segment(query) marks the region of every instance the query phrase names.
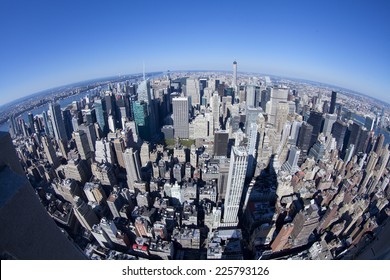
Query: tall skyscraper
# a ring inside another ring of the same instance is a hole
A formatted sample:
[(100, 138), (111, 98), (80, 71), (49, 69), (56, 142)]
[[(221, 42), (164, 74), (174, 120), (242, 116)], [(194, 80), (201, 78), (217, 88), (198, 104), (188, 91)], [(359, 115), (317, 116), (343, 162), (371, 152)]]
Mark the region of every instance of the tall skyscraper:
[(261, 108), (256, 108), (253, 106), (247, 106), (246, 108), (246, 112), (245, 129), (245, 133), (248, 134), (251, 127), (251, 124), (256, 123), (257, 119), (259, 114), (263, 112)]
[(271, 87), (270, 99), (267, 103), (266, 108), (266, 112), (268, 115), (268, 122), (274, 126), (276, 122), (276, 118), (278, 107), (279, 102), (286, 101), (287, 101), (288, 95), (288, 88), (280, 87), (273, 87), (272, 89)]
[(62, 118), (61, 109), (59, 103), (55, 102), (56, 103), (50, 103), (49, 106), (49, 110), (51, 115), (53, 128), (55, 137), (58, 143), (61, 140), (67, 140), (66, 130), (65, 127), (64, 122)]
[(347, 125), (343, 122), (340, 119), (333, 124), (332, 131), (332, 135), (335, 139), (337, 143), (336, 149), (337, 148), (338, 150), (342, 150), (344, 145), (344, 140), (347, 128)]
[(103, 98), (102, 100), (98, 99), (100, 100), (95, 100), (94, 105), (96, 116), (97, 122), (99, 125), (99, 126), (103, 133), (103, 137), (104, 136), (107, 134), (108, 130), (108, 124), (107, 115), (105, 111), (105, 102)]
[(300, 154), (300, 150), (295, 146), (292, 146), (290, 149), (287, 161), (282, 165), (282, 170), (289, 172), (291, 174), (295, 174), (298, 170), (299, 172), (298, 162)]
[(172, 99), (173, 107), (174, 131), (174, 137), (177, 138), (185, 138), (185, 139), (189, 138), (189, 104), (188, 97), (177, 97)]
[(313, 129), (312, 131), (312, 135), (309, 147), (312, 147), (317, 140), (318, 136), (319, 135), (322, 128), (323, 118), (322, 116), (323, 114), (319, 112), (315, 111), (311, 111), (310, 114), (310, 116), (307, 122), (308, 122), (308, 124), (312, 125)]
[(133, 104), (133, 108), (134, 120), (137, 126), (137, 132), (140, 137), (144, 140), (149, 140), (151, 136), (150, 133), (150, 118), (148, 112), (148, 104), (144, 101), (134, 101)]
[(229, 227), (233, 227), (237, 226), (238, 222), (238, 213), (240, 206), (247, 169), (248, 156), (246, 151), (244, 147), (236, 146), (232, 148), (227, 186), (224, 205), (224, 212), (223, 221), (224, 225)]
[(80, 158), (84, 160), (88, 160), (92, 158), (93, 156), (93, 151), (91, 151), (90, 146), (88, 141), (88, 137), (86, 133), (82, 130), (78, 130), (80, 131), (73, 132), (73, 137), (75, 140), (77, 149), (80, 155)]
[(95, 128), (93, 123), (87, 125), (83, 124), (79, 125), (79, 130), (80, 130), (84, 131), (87, 136), (88, 141), (90, 148), (90, 149), (93, 153), (95, 150), (95, 144), (97, 137), (96, 138), (96, 133)]
[(336, 91), (332, 91), (331, 100), (329, 111), (330, 114), (334, 114), (335, 113), (336, 101), (337, 97), (337, 93)]
[(322, 131), (325, 136), (330, 136), (331, 134), (332, 129), (333, 125), (337, 120), (337, 115), (335, 114), (326, 114), (325, 117), (325, 119)]
[(188, 78), (186, 81), (186, 94), (190, 101), (189, 101), (191, 106), (194, 106), (200, 104), (200, 89), (199, 80), (196, 78)]
[(256, 101), (256, 86), (254, 85), (247, 85), (246, 88), (246, 102), (247, 106), (253, 106), (257, 105), (255, 101)]
[(224, 130), (219, 130), (221, 131), (216, 131), (214, 135), (214, 156), (222, 156), (227, 157), (228, 145), (229, 138), (229, 134), (228, 132)]
[(70, 110), (68, 109), (66, 109), (62, 111), (62, 114), (64, 123), (65, 131), (66, 131), (67, 139), (71, 139), (72, 133), (74, 130), (73, 131), (72, 120), (72, 115)]
[(232, 86), (237, 92), (237, 63), (235, 60), (233, 63), (233, 77)]
[(51, 139), (47, 136), (43, 136), (41, 139), (44, 150), (47, 158), (50, 164), (53, 165), (54, 168), (57, 168), (59, 164), (58, 158), (57, 158), (55, 150), (51, 142)]
[(301, 151), (298, 163), (298, 165), (301, 165), (307, 157), (309, 148), (310, 148), (310, 143), (312, 136), (313, 126), (307, 123), (308, 122), (303, 122), (300, 130), (297, 142), (297, 146)]
[(134, 190), (134, 185), (133, 187), (134, 182), (139, 181), (141, 178), (140, 170), (141, 166), (137, 151), (133, 151), (133, 149), (131, 148), (127, 148), (123, 154), (123, 157), (125, 164), (127, 176), (127, 181), (129, 189)]

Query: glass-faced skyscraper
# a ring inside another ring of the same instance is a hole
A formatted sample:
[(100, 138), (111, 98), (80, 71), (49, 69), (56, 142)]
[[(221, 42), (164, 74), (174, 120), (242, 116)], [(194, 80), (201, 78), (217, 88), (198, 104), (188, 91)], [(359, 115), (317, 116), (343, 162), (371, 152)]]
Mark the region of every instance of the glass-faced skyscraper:
[(150, 118), (148, 114), (148, 105), (146, 102), (142, 101), (135, 101), (134, 103), (133, 101), (133, 106), (134, 120), (137, 126), (138, 134), (143, 140), (149, 140), (150, 138)]
[(237, 226), (238, 222), (238, 213), (240, 206), (241, 199), (247, 170), (248, 156), (246, 151), (244, 147), (233, 147), (231, 154), (229, 171), (226, 194), (225, 196), (223, 221), (224, 225), (229, 227), (233, 227)]

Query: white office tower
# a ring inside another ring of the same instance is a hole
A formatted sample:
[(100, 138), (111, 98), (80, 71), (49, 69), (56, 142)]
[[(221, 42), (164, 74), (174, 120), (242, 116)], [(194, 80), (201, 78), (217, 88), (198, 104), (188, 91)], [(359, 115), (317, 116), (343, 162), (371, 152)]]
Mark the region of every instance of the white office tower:
[(140, 162), (138, 156), (137, 151), (133, 151), (133, 149), (131, 148), (127, 148), (123, 154), (123, 159), (124, 159), (127, 176), (127, 180), (128, 186), (131, 191), (134, 191), (134, 182), (139, 181), (141, 177), (140, 176)]
[(188, 139), (189, 137), (189, 104), (188, 97), (177, 97), (172, 99), (173, 112), (174, 132), (174, 137), (177, 138), (183, 138)]
[(233, 89), (237, 92), (237, 63), (235, 60), (233, 63), (233, 76), (232, 85)]
[(239, 146), (237, 147), (233, 147), (231, 152), (229, 172), (227, 184), (227, 188), (225, 198), (224, 206), (223, 225), (227, 227), (236, 227), (238, 223), (238, 213), (242, 196), (247, 169), (248, 155), (244, 147)]
[(290, 133), (289, 138), (289, 143), (293, 145), (296, 145), (298, 139), (300, 128), (302, 125), (302, 121), (295, 120), (292, 124)]
[(247, 137), (248, 139), (247, 146), (248, 160), (248, 164), (246, 177), (250, 178), (253, 176), (255, 169), (256, 149), (258, 130), (258, 125), (255, 123), (251, 123), (250, 126)]
[(150, 153), (149, 144), (148, 142), (144, 142), (141, 146), (140, 152), (140, 156), (141, 166), (143, 167), (145, 166), (149, 163), (150, 159)]
[(278, 103), (276, 114), (275, 125), (276, 128), (278, 133), (282, 133), (281, 132), (284, 128), (285, 123), (287, 122), (287, 118), (289, 111), (289, 107), (288, 102), (282, 101)]
[(197, 115), (193, 121), (194, 132), (193, 135), (193, 139), (206, 139), (209, 135), (209, 129), (208, 120), (204, 115), (200, 114), (201, 115)]
[(62, 117), (61, 110), (59, 103), (50, 103), (49, 106), (49, 112), (52, 120), (52, 124), (54, 132), (55, 137), (57, 141), (62, 140), (68, 140), (66, 133), (64, 122)]
[(96, 141), (96, 148), (95, 157), (95, 161), (99, 163), (107, 162), (113, 164), (114, 162), (114, 153), (112, 149), (111, 143), (105, 139), (101, 139)]
[(276, 87), (276, 86), (271, 88), (270, 101), (267, 102), (266, 108), (266, 112), (268, 115), (268, 123), (275, 125), (276, 123), (276, 117), (278, 109), (278, 106), (279, 102), (286, 102), (288, 97), (288, 88), (284, 87)]
[(254, 85), (247, 85), (246, 90), (246, 102), (247, 106), (252, 106), (256, 107), (257, 104), (255, 104), (256, 96), (256, 86)]
[(246, 113), (245, 129), (245, 133), (248, 134), (252, 123), (256, 123), (258, 116), (261, 113), (263, 113), (262, 108), (259, 107), (257, 108), (253, 106), (248, 106), (247, 104), (245, 115)]
[(114, 117), (111, 115), (109, 115), (108, 118), (108, 125), (109, 129), (111, 132), (115, 132), (116, 129), (115, 124)]
[(298, 162), (299, 157), (300, 155), (300, 151), (296, 146), (292, 146), (290, 149), (288, 157), (288, 159), (282, 166), (282, 170), (287, 172), (291, 174), (291, 175), (294, 174), (299, 171)]
[(344, 161), (346, 164), (349, 163), (349, 162), (351, 159), (353, 155), (355, 149), (355, 145), (354, 144), (350, 144), (346, 151), (344, 159)]
[(193, 106), (201, 104), (200, 103), (200, 89), (199, 80), (196, 78), (187, 78), (186, 83), (186, 93), (187, 97), (189, 97), (191, 101), (191, 105)]
[(218, 130), (219, 128), (219, 112), (220, 102), (220, 98), (218, 94), (219, 93), (214, 93), (212, 98), (212, 102), (211, 106), (213, 115), (214, 123), (214, 130)]
[(323, 129), (323, 131), (322, 131), (325, 136), (330, 136), (331, 134), (333, 124), (337, 121), (337, 114), (326, 114), (325, 117)]

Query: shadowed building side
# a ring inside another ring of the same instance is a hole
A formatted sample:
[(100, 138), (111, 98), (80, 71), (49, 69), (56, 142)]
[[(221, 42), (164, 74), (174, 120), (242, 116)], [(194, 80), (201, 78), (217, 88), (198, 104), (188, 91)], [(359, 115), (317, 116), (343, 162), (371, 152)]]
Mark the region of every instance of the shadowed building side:
[(25, 176), (18, 161), (15, 150), (12, 146), (11, 138), (9, 134), (0, 132), (0, 152), (1, 156), (0, 163), (0, 224), (2, 229), (0, 232), (0, 258), (23, 259), (83, 259), (87, 258), (83, 254), (65, 235), (61, 233), (55, 222), (51, 219), (39, 201), (31, 185)]

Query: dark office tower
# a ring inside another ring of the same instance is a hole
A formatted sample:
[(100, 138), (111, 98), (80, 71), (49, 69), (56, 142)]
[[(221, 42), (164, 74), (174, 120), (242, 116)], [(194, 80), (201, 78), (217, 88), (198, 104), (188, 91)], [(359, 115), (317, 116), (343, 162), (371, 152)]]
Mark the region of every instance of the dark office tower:
[(332, 91), (331, 100), (330, 104), (329, 111), (330, 114), (334, 114), (335, 112), (336, 105), (337, 93), (336, 91)]
[(323, 114), (319, 112), (315, 111), (311, 111), (310, 114), (310, 116), (307, 122), (311, 125), (313, 126), (312, 137), (310, 141), (309, 149), (317, 141), (318, 135), (319, 135), (322, 128), (323, 120)]
[(346, 133), (347, 127), (346, 123), (342, 122), (341, 120), (337, 120), (333, 125), (331, 134), (335, 139), (337, 143), (337, 144), (336, 148), (340, 151), (343, 149), (344, 141)]
[(303, 122), (302, 126), (301, 126), (298, 138), (297, 145), (297, 146), (301, 151), (298, 162), (299, 167), (305, 160), (306, 160), (310, 146), (310, 142), (312, 138), (313, 126), (307, 123), (308, 122)]
[(368, 145), (369, 145), (370, 137), (370, 131), (367, 130), (367, 129), (360, 127), (360, 133), (359, 138), (357, 144), (357, 149), (355, 150), (355, 154), (358, 153), (366, 153)]
[(10, 118), (9, 123), (10, 121), (9, 129), (10, 127), (9, 131), (11, 135), (12, 138), (15, 138), (20, 134), (19, 129), (18, 123), (16, 121), (14, 113)]
[(1, 226), (0, 237), (0, 254), (1, 258), (20, 259), (44, 259), (49, 260), (58, 259), (85, 259), (84, 255), (61, 233), (54, 221), (50, 218), (38, 199), (33, 188), (27, 179), (19, 162), (9, 134), (4, 132), (0, 132), (0, 208), (0, 222)]
[(53, 129), (55, 137), (58, 143), (61, 140), (67, 140), (67, 137), (64, 122), (62, 118), (61, 109), (59, 104), (57, 103), (50, 103), (49, 105), (49, 109), (52, 120)]
[(261, 107), (265, 113), (266, 110), (266, 105), (269, 100), (270, 102), (270, 90), (272, 89), (268, 88), (266, 89), (261, 91)]
[(93, 226), (94, 225), (99, 223), (99, 219), (89, 205), (84, 202), (80, 197), (76, 196), (74, 199), (73, 203), (73, 207), (75, 215), (83, 227), (88, 230), (91, 231)]
[(42, 121), (40, 117), (36, 116), (34, 119), (34, 127), (36, 132), (39, 133), (43, 132), (43, 126)]
[(72, 122), (72, 115), (70, 110), (68, 109), (66, 109), (62, 111), (64, 124), (66, 132), (67, 138), (68, 139), (70, 139), (72, 136), (73, 129)]
[(344, 140), (344, 143), (346, 143), (345, 147), (342, 149), (344, 150), (352, 144), (356, 147), (358, 146), (358, 142), (360, 138), (361, 128), (359, 124), (355, 123), (349, 125), (347, 130), (346, 132), (346, 136)]
[(138, 134), (143, 140), (150, 140), (151, 137), (150, 132), (150, 121), (148, 113), (148, 104), (143, 101), (137, 101), (133, 102), (133, 108), (134, 120), (137, 126)]
[(44, 125), (45, 134), (51, 137), (54, 137), (54, 134), (53, 130), (52, 125), (49, 119), (48, 119), (46, 111), (43, 111), (42, 113)]
[(223, 156), (227, 157), (228, 147), (229, 136), (228, 132), (224, 130), (219, 130), (221, 131), (216, 131), (214, 137), (215, 137), (214, 146), (214, 156)]
[(374, 152), (378, 154), (380, 154), (380, 152), (382, 149), (384, 142), (385, 138), (384, 134), (379, 134), (376, 140), (376, 142), (374, 148)]
[(95, 112), (96, 116), (97, 124), (98, 122), (99, 126), (103, 133), (103, 136), (106, 136), (108, 132), (108, 125), (107, 116), (105, 110), (105, 100), (98, 99), (100, 100), (95, 100), (94, 105)]
[(32, 112), (28, 113), (28, 117), (30, 132), (31, 134), (35, 133), (34, 124), (34, 117), (32, 113), (30, 113)]
[(115, 96), (110, 92), (108, 93), (106, 93), (104, 98), (106, 107), (106, 111), (107, 115), (111, 115), (115, 117), (116, 117), (116, 107)]

